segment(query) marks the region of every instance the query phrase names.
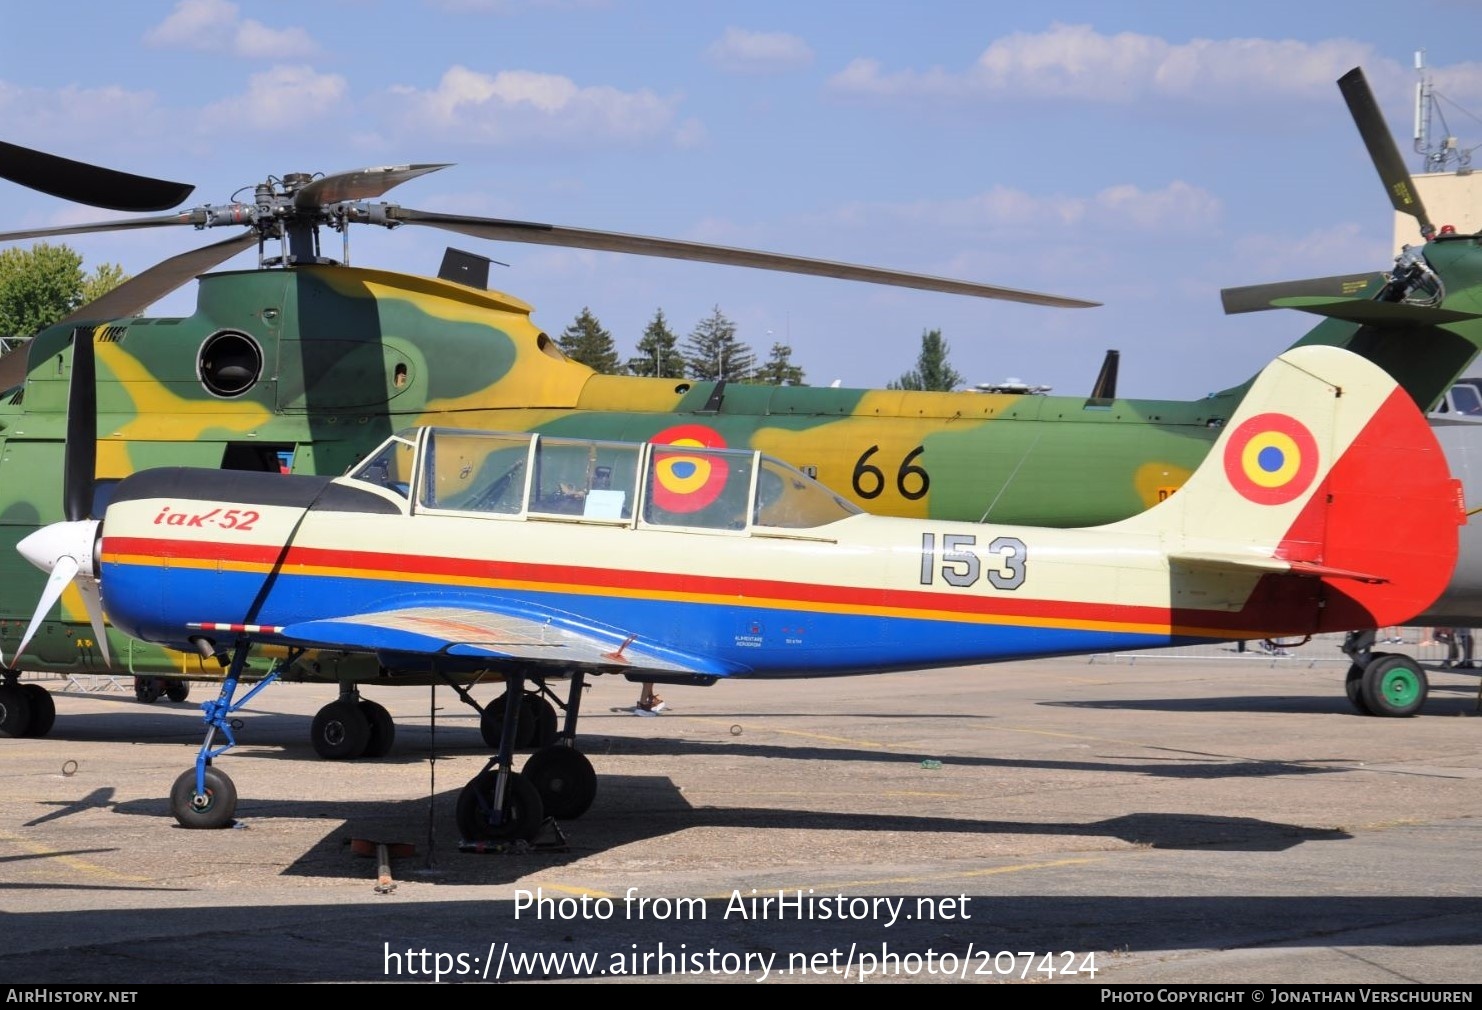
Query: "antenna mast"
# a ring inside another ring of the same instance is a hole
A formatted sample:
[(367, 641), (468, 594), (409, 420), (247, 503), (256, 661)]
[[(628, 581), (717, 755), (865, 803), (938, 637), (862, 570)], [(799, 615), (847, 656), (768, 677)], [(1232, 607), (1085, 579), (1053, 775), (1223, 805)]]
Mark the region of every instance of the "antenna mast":
[[(1414, 150), (1422, 156), (1422, 171), (1429, 173), (1445, 172), (1453, 168), (1459, 172), (1469, 169), (1471, 152), (1458, 146), (1457, 137), (1448, 134), (1433, 146), (1431, 140), (1431, 120), (1436, 111), (1436, 100), (1432, 80), (1425, 69), (1425, 49), (1415, 52), (1415, 67), (1417, 74), (1415, 105)], [(1441, 121), (1443, 129), (1448, 128), (1443, 115)]]

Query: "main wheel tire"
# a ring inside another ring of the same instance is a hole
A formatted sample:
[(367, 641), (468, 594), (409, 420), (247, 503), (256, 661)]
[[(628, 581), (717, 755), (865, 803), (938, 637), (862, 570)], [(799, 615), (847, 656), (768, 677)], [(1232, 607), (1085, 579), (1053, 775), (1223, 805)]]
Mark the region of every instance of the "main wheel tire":
[(360, 700), (359, 707), (369, 723), (369, 736), (363, 756), (374, 758), (385, 757), (390, 751), (395, 738), (396, 726), (388, 710), (378, 703), (370, 700)]
[(237, 795), (234, 784), (230, 778), (215, 768), (208, 766), (205, 770), (205, 794), (198, 793), (196, 785), (196, 768), (189, 769), (177, 778), (171, 790), (171, 812), (181, 826), (190, 829), (220, 829), (233, 824)]
[(46, 736), (53, 727), (56, 715), (55, 702), (49, 691), (37, 684), (28, 683), (21, 686), (21, 690), (29, 705), (29, 720), (23, 733), (27, 737), (38, 738)]
[(2, 683), (0, 687), (0, 737), (12, 737), (17, 738), (26, 736), (31, 720), (31, 708), (29, 698), (21, 686), (13, 683)]
[(152, 704), (162, 695), (162, 689), (159, 679), (151, 677), (136, 677), (134, 687), (136, 698), (139, 702), (146, 704)]
[(1409, 717), (1417, 713), (1423, 705), (1428, 693), (1428, 683), (1425, 673), (1412, 658), (1400, 654), (1391, 654), (1372, 660), (1364, 670), (1361, 685), (1362, 699), (1372, 714), (1387, 717)]
[(456, 809), (456, 819), (459, 830), (465, 841), (532, 839), (545, 819), (540, 795), (529, 781), (518, 773), (509, 773), (500, 824), (491, 823), (490, 815), (498, 779), (498, 771), (491, 769), (481, 773), (468, 783), (460, 793)]
[(165, 694), (169, 701), (177, 703), (185, 702), (190, 696), (190, 683), (184, 680), (176, 679), (166, 681)]
[[(480, 721), (481, 733), (488, 747), (497, 752), (499, 748), (503, 730), (505, 707), (509, 696), (507, 692), (484, 707)], [(521, 750), (530, 748), (535, 734), (535, 724), (530, 707), (522, 702), (517, 719), (514, 749)]]
[(524, 765), (520, 773), (529, 780), (539, 794), (546, 814), (561, 820), (577, 819), (589, 809), (597, 793), (597, 778), (594, 768), (584, 754), (569, 746), (548, 746), (534, 752)]
[(1362, 715), (1373, 715), (1363, 698), (1362, 691), (1362, 680), (1365, 668), (1355, 663), (1350, 666), (1345, 679), (1345, 693), (1350, 703), (1357, 712)]
[(357, 701), (338, 700), (322, 707), (314, 718), (311, 731), (311, 738), (315, 751), (320, 757), (331, 760), (354, 760), (366, 753), (372, 726)]
[(558, 713), (549, 700), (537, 694), (531, 693), (524, 696), (524, 715), (528, 715), (533, 726), (529, 747), (537, 750), (551, 746), (555, 742), (558, 732)]

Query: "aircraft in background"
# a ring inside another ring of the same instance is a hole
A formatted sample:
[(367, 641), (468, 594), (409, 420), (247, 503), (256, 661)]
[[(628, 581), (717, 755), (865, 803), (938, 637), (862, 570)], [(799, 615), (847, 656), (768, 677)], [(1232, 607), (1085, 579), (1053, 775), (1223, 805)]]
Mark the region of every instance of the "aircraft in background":
[[(1434, 600), (1452, 572), (1464, 506), (1424, 416), (1384, 370), (1341, 348), (1291, 349), (1262, 371), (1204, 463), (1179, 492), (1141, 515), (1098, 528), (1064, 529), (869, 516), (791, 466), (755, 451), (425, 427), (391, 437), (344, 478), (163, 468), (136, 473), (117, 483), (101, 521), (85, 517), (93, 493), (91, 338), (78, 333), (64, 521), (46, 526), (20, 543), (21, 554), (48, 574), (48, 599), (75, 581), (100, 627), (104, 615), (133, 638), (232, 658), (195, 764), (171, 788), (171, 811), (183, 827), (222, 828), (234, 820), (236, 786), (213, 762), (235, 742), (229, 716), (273, 679), (234, 699), (249, 651), (260, 644), (287, 650), (286, 666), (311, 649), (371, 655), (390, 682), (419, 682), (431, 675), (499, 675), (517, 695), (527, 682), (570, 679), (563, 731), (513, 771), (517, 708), (507, 706), (497, 755), (460, 793), (456, 820), (466, 840), (532, 838), (546, 816), (579, 817), (596, 797), (596, 771), (575, 744), (583, 682), (591, 674), (710, 683), (723, 679), (838, 676), (1186, 643), (1328, 632), (1399, 623)], [(1371, 708), (1408, 705), (1416, 663), (1393, 655), (1349, 678)]]
[[(18, 683), (19, 670), (219, 677), (206, 658), (91, 627), (81, 600), (69, 591), (22, 650), (17, 647), (43, 585), (7, 548), (56, 518), (73, 333), (79, 330), (98, 341), (99, 494), (135, 471), (165, 464), (277, 473), (286, 457), (297, 474), (340, 475), (400, 428), (433, 425), (765, 451), (818, 478), (871, 512), (920, 518), (1072, 526), (1111, 522), (1146, 509), (1183, 485), (1238, 408), (1247, 384), (1195, 400), (1123, 400), (1108, 377), (1084, 397), (756, 386), (730, 382), (600, 375), (564, 356), (517, 298), (487, 289), (487, 259), (450, 252), (438, 279), (367, 269), (330, 261), (319, 241), (324, 228), (348, 236), (351, 224), (433, 226), (476, 237), (673, 257), (1066, 307), (1093, 303), (942, 278), (671, 240), (413, 210), (373, 199), (440, 166), (416, 165), (315, 177), (294, 173), (258, 185), (252, 201), (102, 223), (4, 233), (0, 241), (172, 226), (239, 228), (230, 237), (154, 265), (0, 362), (0, 463), (0, 649), (10, 666), (0, 687), (0, 735), (43, 735), (56, 712), (44, 689)], [(1402, 257), (1391, 272), (1227, 291), (1230, 311), (1286, 305), (1327, 317), (1296, 344), (1345, 346), (1381, 365), (1421, 407), (1434, 403), (1482, 347), (1475, 295), (1482, 283), (1482, 254), (1474, 237), (1440, 234)], [(359, 702), (359, 685), (380, 678), (378, 666), (360, 656), (323, 652), (302, 658), (292, 676), (339, 683), (342, 702)], [(139, 311), (199, 273), (255, 246), (259, 268), (200, 276), (196, 313), (183, 319), (139, 317)], [(1390, 139), (1357, 71), (1343, 85), (1350, 109), (1372, 151)], [(1392, 199), (1434, 232), (1409, 190), (1402, 162), (1374, 155)], [(526, 736), (550, 737), (558, 717), (547, 698), (521, 698)], [(353, 757), (337, 720), (316, 720), (314, 746), (324, 756)], [(45, 172), (13, 169), (37, 154), (13, 147), (0, 162), (1, 173), (24, 184)], [(481, 706), (482, 711), (490, 744), (497, 742), (503, 702)], [(388, 728), (368, 752), (390, 745)], [(386, 727), (373, 702), (368, 717)]]

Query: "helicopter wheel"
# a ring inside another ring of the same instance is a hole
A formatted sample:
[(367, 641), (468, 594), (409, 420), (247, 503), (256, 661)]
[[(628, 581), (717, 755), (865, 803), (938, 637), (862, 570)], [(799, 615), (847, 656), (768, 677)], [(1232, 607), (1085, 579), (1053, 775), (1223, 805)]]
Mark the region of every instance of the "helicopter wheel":
[(55, 702), (49, 691), (39, 685), (30, 683), (19, 686), (29, 705), (29, 719), (22, 734), (27, 737), (38, 738), (46, 736), (54, 725), (56, 713)]
[(164, 690), (165, 694), (169, 701), (179, 703), (186, 701), (189, 697), (190, 691), (189, 681), (174, 679), (167, 681)]
[[(484, 707), (480, 721), (480, 730), (486, 745), (492, 750), (498, 751), (503, 730), (505, 707), (510, 694), (506, 692)], [(537, 730), (535, 707), (522, 699), (515, 736), (514, 749), (528, 749), (533, 745)]]
[(520, 774), (511, 772), (508, 776), (503, 807), (495, 824), (494, 799), (499, 772), (489, 768), (471, 780), (460, 793), (456, 809), (456, 822), (464, 841), (532, 840), (544, 820), (544, 812), (540, 795), (530, 781)]
[(537, 750), (548, 747), (554, 743), (558, 734), (558, 716), (555, 708), (550, 701), (538, 694), (528, 693), (524, 696), (522, 717), (529, 716), (533, 728), (528, 746)]
[(0, 737), (26, 737), (31, 718), (29, 699), (21, 686), (12, 682), (0, 683)]
[(235, 786), (230, 778), (210, 765), (205, 770), (205, 793), (197, 792), (195, 768), (189, 769), (178, 777), (171, 790), (171, 812), (181, 826), (188, 829), (218, 829), (230, 826), (233, 822), (237, 796)]
[(361, 711), (365, 716), (369, 725), (369, 735), (363, 756), (373, 758), (384, 757), (390, 751), (395, 738), (396, 728), (394, 721), (385, 707), (376, 702), (362, 699), (358, 704)]
[(538, 750), (527, 759), (521, 771), (522, 776), (528, 779), (539, 794), (546, 814), (559, 820), (578, 818), (588, 810), (595, 798), (597, 790), (597, 776), (591, 763), (585, 755), (569, 746), (547, 746)]

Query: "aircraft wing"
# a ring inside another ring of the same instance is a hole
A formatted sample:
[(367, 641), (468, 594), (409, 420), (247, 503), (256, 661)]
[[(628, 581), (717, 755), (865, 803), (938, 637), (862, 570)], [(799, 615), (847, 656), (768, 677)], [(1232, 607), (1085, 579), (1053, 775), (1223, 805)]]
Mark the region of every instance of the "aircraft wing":
[(720, 663), (644, 644), (615, 632), (604, 633), (580, 625), (571, 615), (481, 608), (441, 604), (425, 604), (290, 624), (277, 629), (284, 638), (315, 647), (387, 654), (438, 655), (469, 659), (518, 660), (556, 663), (566, 666), (709, 675), (721, 675), (737, 672)]

